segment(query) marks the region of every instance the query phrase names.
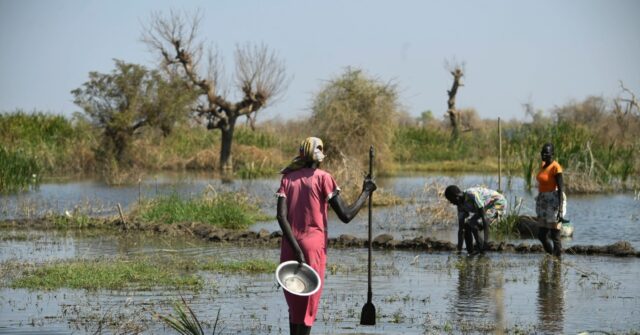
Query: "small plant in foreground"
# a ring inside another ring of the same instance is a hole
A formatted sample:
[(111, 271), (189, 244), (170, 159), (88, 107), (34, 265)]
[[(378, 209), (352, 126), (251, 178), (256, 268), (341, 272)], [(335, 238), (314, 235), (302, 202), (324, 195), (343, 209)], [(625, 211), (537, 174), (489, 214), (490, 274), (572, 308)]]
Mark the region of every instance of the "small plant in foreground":
[(497, 220), (496, 224), (491, 226), (495, 233), (500, 237), (508, 237), (520, 234), (519, 233), (518, 228), (518, 223), (520, 215), (520, 211), (523, 199), (515, 197), (512, 203), (515, 205), (510, 206), (508, 213), (504, 216)]
[[(187, 303), (183, 296), (181, 298), (182, 303), (176, 301), (173, 305), (173, 308), (176, 315), (162, 316), (164, 315), (158, 315), (159, 318), (172, 328), (182, 335), (205, 335), (201, 323), (194, 312)], [(220, 309), (219, 309), (214, 323), (212, 335), (215, 335), (220, 315)]]

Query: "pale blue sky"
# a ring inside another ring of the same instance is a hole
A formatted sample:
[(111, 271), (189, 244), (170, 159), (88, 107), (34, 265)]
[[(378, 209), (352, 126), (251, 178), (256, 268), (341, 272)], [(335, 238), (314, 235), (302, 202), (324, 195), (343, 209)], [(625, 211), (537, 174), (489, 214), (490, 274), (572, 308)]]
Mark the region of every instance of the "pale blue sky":
[(545, 110), (593, 95), (612, 98), (620, 94), (619, 79), (640, 96), (640, 1), (631, 0), (441, 1), (362, 1), (358, 0), (286, 1), (231, 0), (215, 1), (122, 0), (102, 1), (58, 0), (0, 0), (0, 111), (35, 110), (68, 115), (80, 109), (73, 104), (70, 91), (87, 81), (89, 71), (112, 72), (114, 58), (152, 67), (156, 58), (140, 41), (143, 22), (147, 22), (152, 11), (168, 13), (170, 9), (191, 10), (200, 8), (204, 16), (201, 36), (219, 47), (226, 61), (227, 74), (232, 71), (234, 45), (249, 42), (265, 43), (282, 57), (292, 81), (286, 93), (278, 103), (261, 112), (258, 119), (308, 117), (313, 97), (327, 80), (341, 74), (347, 66), (358, 67), (374, 77), (397, 84), (400, 90), (400, 101), (412, 116), (430, 108), (438, 118), (446, 111), (446, 90), (451, 86), (451, 77), (444, 68), (445, 60), (455, 59), (466, 63), (465, 86), (458, 92), (458, 108), (474, 107), (483, 118), (524, 119), (521, 104), (531, 100), (536, 108)]

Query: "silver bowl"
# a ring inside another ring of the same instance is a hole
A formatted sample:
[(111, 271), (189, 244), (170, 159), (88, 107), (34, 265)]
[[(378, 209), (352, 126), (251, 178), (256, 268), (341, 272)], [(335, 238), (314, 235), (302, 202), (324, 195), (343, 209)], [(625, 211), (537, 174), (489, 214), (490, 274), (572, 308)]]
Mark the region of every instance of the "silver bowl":
[(289, 293), (300, 296), (308, 296), (312, 295), (318, 291), (321, 285), (321, 280), (317, 272), (306, 263), (300, 265), (296, 260), (283, 262), (276, 268), (276, 277), (278, 284)]

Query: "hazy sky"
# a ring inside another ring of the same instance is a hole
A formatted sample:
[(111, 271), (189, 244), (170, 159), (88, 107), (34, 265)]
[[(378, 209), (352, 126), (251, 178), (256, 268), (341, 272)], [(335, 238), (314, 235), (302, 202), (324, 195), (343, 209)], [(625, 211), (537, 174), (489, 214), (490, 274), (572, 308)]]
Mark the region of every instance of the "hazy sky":
[(154, 10), (167, 13), (172, 9), (192, 11), (199, 8), (203, 15), (202, 37), (218, 46), (225, 60), (227, 75), (232, 72), (234, 46), (250, 42), (265, 43), (285, 61), (287, 72), (293, 79), (280, 102), (259, 113), (258, 121), (279, 117), (283, 119), (309, 116), (311, 101), (326, 81), (343, 73), (347, 66), (361, 68), (371, 76), (398, 85), (401, 103), (411, 115), (417, 116), (423, 111), (431, 109), (436, 117), (442, 116), (446, 109), (446, 92), (452, 80), (443, 63), (453, 59), (466, 64), (465, 86), (458, 91), (458, 108), (473, 107), (483, 118), (524, 119), (522, 104), (531, 101), (536, 108), (545, 110), (593, 95), (614, 98), (620, 93), (619, 80), (640, 96), (640, 0), (430, 1), (358, 1), (354, 0), (288, 1), (229, 0), (207, 1), (114, 0), (106, 1), (56, 0), (0, 0), (0, 111), (35, 110), (68, 115), (81, 109), (74, 105), (70, 91), (87, 82), (89, 71), (112, 72), (115, 58), (152, 67), (157, 59), (140, 41), (143, 25)]

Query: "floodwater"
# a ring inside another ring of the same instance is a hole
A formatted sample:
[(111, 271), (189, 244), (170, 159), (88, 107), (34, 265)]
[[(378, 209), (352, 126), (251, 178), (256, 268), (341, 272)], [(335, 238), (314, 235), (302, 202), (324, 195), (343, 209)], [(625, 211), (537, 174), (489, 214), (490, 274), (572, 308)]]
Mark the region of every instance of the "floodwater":
[[(110, 187), (92, 180), (71, 182), (62, 184), (44, 184), (36, 191), (17, 195), (0, 197), (0, 219), (11, 218), (37, 217), (49, 212), (62, 213), (76, 209), (91, 215), (115, 215), (118, 203), (126, 212), (141, 199), (174, 193), (180, 194), (184, 197), (196, 197), (205, 192), (244, 191), (259, 199), (264, 213), (273, 213), (273, 220), (256, 224), (252, 229), (279, 230), (275, 215), (275, 199), (273, 195), (279, 184), (279, 179), (237, 180), (229, 182), (194, 175), (168, 176), (149, 177), (134, 186)], [(390, 178), (378, 178), (379, 187), (404, 199), (414, 200), (403, 205), (386, 207), (373, 207), (374, 236), (380, 233), (390, 233), (397, 239), (427, 236), (438, 239), (455, 241), (456, 233), (454, 229), (455, 209), (451, 208), (449, 221), (438, 224), (426, 224), (430, 218), (420, 212), (420, 208), (434, 201), (433, 185), (444, 186), (455, 183), (462, 188), (481, 185), (494, 189), (498, 189), (498, 178), (494, 175), (469, 175), (449, 176), (421, 174)], [(636, 250), (640, 250), (640, 193), (620, 193), (622, 194), (569, 195), (566, 216), (575, 227), (574, 237), (564, 240), (563, 246), (580, 245), (607, 245), (623, 240), (629, 241)], [(510, 206), (520, 203), (518, 213), (522, 215), (535, 215), (535, 192), (525, 192), (521, 178), (508, 179), (503, 177), (501, 185)], [(329, 237), (336, 237), (342, 234), (351, 234), (358, 237), (367, 237), (367, 223), (366, 210), (346, 226), (334, 217), (329, 224)], [(517, 240), (507, 240), (514, 243), (524, 242)]]
[[(376, 308), (377, 326), (359, 326), (359, 319), (367, 294), (366, 249), (330, 249), (323, 298), (312, 334), (473, 334), (494, 333), (496, 328), (508, 329), (509, 333), (577, 334), (583, 332), (631, 333), (640, 331), (640, 259), (565, 255), (561, 263), (539, 254), (490, 253), (485, 256), (468, 257), (451, 253), (428, 253), (412, 251), (373, 251), (373, 303)], [(0, 286), (0, 334), (71, 334), (120, 333), (175, 334), (154, 317), (152, 313), (169, 314), (172, 301), (183, 295), (200, 319), (211, 329), (219, 310), (219, 334), (288, 334), (287, 306), (272, 274), (236, 275), (201, 272), (206, 287), (198, 292), (158, 289), (150, 291), (123, 290), (119, 291), (104, 290), (94, 291), (62, 289), (48, 292), (8, 288), (5, 281)], [(140, 234), (121, 235), (51, 231), (29, 231), (0, 229), (0, 262), (39, 262), (82, 258), (166, 255), (203, 259), (210, 257), (238, 260), (259, 258), (278, 261), (278, 249), (244, 248), (181, 238), (165, 239), (156, 235)], [(186, 196), (197, 196), (210, 185), (217, 191), (243, 190), (261, 197), (263, 210), (275, 212), (273, 195), (278, 179), (270, 179), (225, 183), (205, 178), (159, 178), (130, 187), (111, 188), (90, 181), (42, 185), (38, 191), (0, 199), (2, 218), (37, 216), (47, 211), (62, 212), (76, 208), (96, 214), (113, 214), (117, 202), (127, 209), (141, 198), (177, 192)], [(496, 176), (430, 176), (423, 175), (380, 179), (378, 185), (414, 202), (389, 208), (373, 208), (374, 235), (388, 232), (401, 239), (420, 235), (455, 241), (453, 225), (426, 225), (424, 215), (417, 215), (418, 208), (432, 200), (424, 185), (455, 183), (463, 187), (481, 184), (497, 189)], [(636, 249), (640, 248), (640, 201), (632, 194), (570, 196), (568, 215), (576, 229), (573, 238), (564, 241), (565, 245), (606, 245), (622, 240), (629, 241)], [(367, 217), (364, 211), (347, 226), (332, 219), (329, 224), (331, 237), (346, 233), (366, 238)], [(512, 190), (503, 185), (508, 200), (522, 198), (521, 214), (533, 214), (533, 195), (520, 191), (521, 183), (514, 179)], [(252, 229), (278, 230), (274, 220), (257, 224)]]
[[(331, 249), (322, 302), (313, 334), (387, 334), (494, 333), (495, 326), (502, 325), (512, 333), (578, 333), (584, 331), (630, 332), (640, 330), (640, 286), (637, 281), (639, 259), (566, 255), (561, 264), (540, 254), (489, 254), (480, 258), (448, 253), (430, 253), (399, 251), (374, 251), (372, 290), (377, 319), (377, 326), (359, 326), (361, 309), (366, 301), (366, 249)], [(277, 287), (273, 274), (245, 275), (229, 275), (202, 272), (206, 287), (198, 292), (181, 292), (159, 288), (151, 291), (91, 291), (62, 289), (49, 292), (0, 288), (0, 333), (15, 333), (18, 329), (25, 333), (94, 334), (105, 317), (104, 333), (123, 333), (127, 323), (143, 326), (149, 334), (173, 334), (150, 316), (154, 312), (170, 314), (170, 302), (183, 295), (201, 320), (213, 323), (219, 310), (221, 334), (288, 334), (288, 322), (282, 289)], [(68, 232), (32, 232), (14, 240), (9, 237), (22, 235), (23, 231), (3, 230), (0, 245), (3, 260), (38, 262), (60, 259), (165, 255), (203, 259), (210, 257), (237, 260), (260, 258), (276, 261), (279, 257), (276, 249), (246, 248), (181, 239), (165, 241), (152, 236), (84, 236)]]

